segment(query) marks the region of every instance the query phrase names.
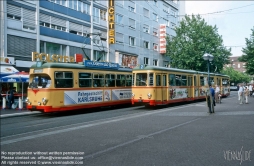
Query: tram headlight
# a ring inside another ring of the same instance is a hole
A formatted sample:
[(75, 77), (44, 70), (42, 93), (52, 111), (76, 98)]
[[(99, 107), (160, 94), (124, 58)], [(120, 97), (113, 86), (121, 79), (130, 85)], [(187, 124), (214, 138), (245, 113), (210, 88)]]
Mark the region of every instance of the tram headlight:
[(135, 96), (135, 94), (133, 92), (132, 95), (133, 99)]
[(46, 104), (48, 101), (48, 99), (44, 98), (42, 98), (42, 101), (43, 105), (47, 105)]
[(41, 105), (41, 102), (38, 102), (38, 105)]
[(150, 98), (151, 100), (152, 95), (153, 94), (149, 93), (147, 95), (149, 100)]
[(29, 103), (29, 98), (27, 97), (25, 101), (27, 103)]

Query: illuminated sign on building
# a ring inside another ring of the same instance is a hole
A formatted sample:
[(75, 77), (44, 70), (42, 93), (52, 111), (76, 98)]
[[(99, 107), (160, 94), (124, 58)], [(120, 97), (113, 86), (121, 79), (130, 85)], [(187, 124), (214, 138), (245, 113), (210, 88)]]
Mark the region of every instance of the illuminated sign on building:
[(109, 29), (108, 34), (109, 44), (114, 44), (115, 42), (115, 17), (114, 13), (115, 15), (114, 4), (114, 0), (109, 0), (109, 4), (108, 15), (108, 20), (109, 24), (108, 22)]
[(32, 61), (37, 61), (52, 62), (75, 62), (75, 57), (67, 56), (65, 56), (54, 54), (50, 56), (49, 54), (42, 53), (32, 52)]
[(161, 24), (160, 27), (160, 52), (161, 54), (165, 54), (166, 52), (166, 24)]

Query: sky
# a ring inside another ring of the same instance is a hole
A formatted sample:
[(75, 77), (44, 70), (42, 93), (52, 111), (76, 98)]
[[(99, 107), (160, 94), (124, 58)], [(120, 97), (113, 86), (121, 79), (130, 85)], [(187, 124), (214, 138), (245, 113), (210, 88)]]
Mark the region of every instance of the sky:
[(232, 0), (224, 1), (220, 0), (208, 1), (201, 1), (185, 0), (185, 6), (186, 14), (190, 15), (193, 14), (200, 14), (202, 18), (204, 18), (208, 25), (216, 26), (218, 29), (218, 34), (222, 36), (224, 46), (230, 46), (231, 50), (232, 56), (242, 56), (242, 48), (246, 47), (245, 37), (246, 38), (250, 39), (251, 31), (254, 27), (254, 1), (248, 0), (250, 1), (240, 1)]

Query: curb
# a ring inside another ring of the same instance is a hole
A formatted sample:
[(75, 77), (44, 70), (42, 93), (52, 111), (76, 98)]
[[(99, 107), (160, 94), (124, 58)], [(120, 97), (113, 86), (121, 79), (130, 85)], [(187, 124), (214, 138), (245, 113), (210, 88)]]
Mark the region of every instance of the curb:
[(3, 118), (15, 117), (20, 116), (31, 115), (35, 114), (39, 114), (42, 112), (35, 111), (34, 112), (30, 112), (18, 113), (8, 114), (0, 115), (1, 120)]

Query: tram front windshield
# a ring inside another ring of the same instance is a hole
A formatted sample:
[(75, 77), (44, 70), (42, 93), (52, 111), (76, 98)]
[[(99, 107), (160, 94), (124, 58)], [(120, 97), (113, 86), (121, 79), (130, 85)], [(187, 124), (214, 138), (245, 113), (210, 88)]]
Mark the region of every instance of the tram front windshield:
[(137, 73), (136, 76), (136, 86), (147, 86), (147, 73)]
[(51, 78), (46, 74), (33, 74), (35, 75), (30, 75), (30, 78), (32, 78), (32, 80), (29, 84), (29, 88), (48, 88), (50, 86), (51, 82)]

